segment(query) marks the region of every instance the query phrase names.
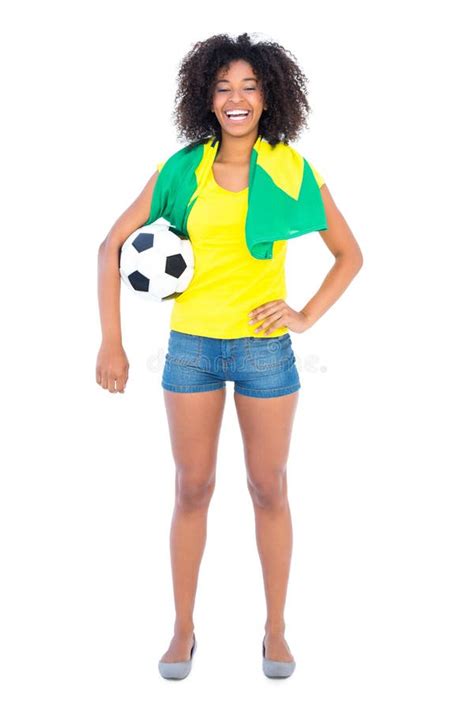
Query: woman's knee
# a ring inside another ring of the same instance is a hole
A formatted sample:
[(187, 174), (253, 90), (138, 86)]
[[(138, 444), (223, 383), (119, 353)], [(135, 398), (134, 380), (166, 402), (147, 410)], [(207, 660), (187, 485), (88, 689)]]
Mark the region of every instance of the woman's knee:
[(287, 483), (286, 468), (279, 467), (268, 471), (248, 472), (247, 477), (247, 485), (252, 499), (255, 505), (261, 508), (276, 510), (283, 508), (287, 505)]
[(205, 473), (180, 469), (176, 473), (176, 505), (180, 508), (188, 511), (207, 507), (212, 497), (215, 486), (215, 472)]

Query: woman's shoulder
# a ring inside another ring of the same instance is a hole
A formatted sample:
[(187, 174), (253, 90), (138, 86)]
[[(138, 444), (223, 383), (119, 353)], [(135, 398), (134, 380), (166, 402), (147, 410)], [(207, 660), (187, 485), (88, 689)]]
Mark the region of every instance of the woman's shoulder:
[(311, 168), (313, 172), (314, 176), (319, 188), (321, 188), (325, 181), (323, 177), (320, 172), (316, 169), (313, 163), (308, 160), (307, 161)]
[(207, 144), (211, 139), (212, 141), (212, 136), (208, 136), (188, 143), (167, 156), (167, 157), (162, 159), (160, 162), (156, 164), (156, 170), (161, 171), (165, 163), (172, 158), (176, 160), (189, 160), (190, 156), (194, 153), (196, 149)]
[(288, 148), (298, 156), (306, 161), (310, 167), (312, 171), (319, 188), (321, 188), (325, 181), (322, 175), (316, 167), (315, 163), (313, 158), (307, 158), (305, 154), (304, 156), (297, 147), (290, 142), (286, 143), (284, 142), (280, 142), (276, 145), (283, 147), (282, 149)]

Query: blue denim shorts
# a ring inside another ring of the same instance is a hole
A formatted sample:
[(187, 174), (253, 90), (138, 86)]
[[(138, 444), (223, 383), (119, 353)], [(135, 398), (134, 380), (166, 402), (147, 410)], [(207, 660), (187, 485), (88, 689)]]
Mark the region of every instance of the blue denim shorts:
[(274, 397), (292, 393), (301, 387), (290, 336), (288, 332), (277, 337), (244, 337), (232, 339), (224, 339), (201, 336), (170, 330), (168, 345), (162, 376), (162, 388), (176, 392), (201, 392), (225, 388), (227, 380), (234, 381), (235, 392), (254, 397)]

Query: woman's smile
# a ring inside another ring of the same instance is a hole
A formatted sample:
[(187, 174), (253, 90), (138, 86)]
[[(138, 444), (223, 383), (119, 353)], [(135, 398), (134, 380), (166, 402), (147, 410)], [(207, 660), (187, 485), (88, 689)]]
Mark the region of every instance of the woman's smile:
[(230, 122), (237, 123), (245, 122), (247, 120), (251, 117), (251, 111), (236, 110), (232, 110), (228, 112), (224, 112), (225, 119)]

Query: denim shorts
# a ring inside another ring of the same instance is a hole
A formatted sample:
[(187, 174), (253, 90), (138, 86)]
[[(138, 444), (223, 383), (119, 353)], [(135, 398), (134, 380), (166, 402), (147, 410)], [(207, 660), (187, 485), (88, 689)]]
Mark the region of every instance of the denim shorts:
[(168, 345), (162, 376), (162, 388), (176, 392), (202, 392), (224, 388), (227, 380), (234, 381), (234, 391), (246, 395), (256, 397), (274, 397), (292, 393), (301, 387), (290, 336), (288, 332), (277, 337), (244, 337), (232, 339), (224, 339), (201, 336), (170, 330)]

